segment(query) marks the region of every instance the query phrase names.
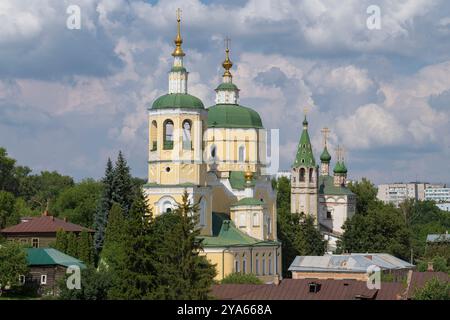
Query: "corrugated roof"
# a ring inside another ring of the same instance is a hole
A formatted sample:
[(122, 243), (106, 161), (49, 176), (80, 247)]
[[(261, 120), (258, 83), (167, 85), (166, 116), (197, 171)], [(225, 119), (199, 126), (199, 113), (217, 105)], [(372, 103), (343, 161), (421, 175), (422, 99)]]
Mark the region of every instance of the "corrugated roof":
[(29, 266), (38, 266), (59, 265), (67, 267), (74, 265), (78, 266), (81, 268), (87, 268), (81, 261), (77, 259), (52, 248), (27, 248), (27, 262)]
[(414, 267), (414, 265), (388, 254), (382, 253), (365, 253), (367, 254), (351, 253), (353, 254), (341, 255), (307, 256), (297, 256), (292, 263), (288, 270), (290, 271), (317, 272), (365, 272), (370, 265), (374, 265), (378, 266), (382, 269), (386, 270), (405, 269), (409, 269)]
[(80, 232), (84, 230), (91, 232), (95, 231), (76, 224), (70, 223), (52, 216), (40, 216), (32, 219), (7, 228), (1, 230), (0, 233), (7, 235), (9, 234), (42, 233), (52, 233), (62, 229), (62, 230), (72, 232)]
[(426, 242), (450, 242), (450, 235), (448, 234), (429, 234), (428, 233)]
[[(401, 284), (397, 283), (381, 283), (381, 289), (368, 289), (365, 281), (349, 280), (334, 280), (330, 279), (326, 280), (310, 279), (283, 279), (278, 286), (274, 284), (260, 285), (240, 285), (236, 284), (232, 285), (216, 285), (212, 287), (211, 295), (219, 299), (244, 300), (345, 300), (368, 299), (392, 300), (399, 299), (403, 288)], [(310, 284), (313, 283), (319, 285), (319, 289), (317, 293), (310, 292)]]

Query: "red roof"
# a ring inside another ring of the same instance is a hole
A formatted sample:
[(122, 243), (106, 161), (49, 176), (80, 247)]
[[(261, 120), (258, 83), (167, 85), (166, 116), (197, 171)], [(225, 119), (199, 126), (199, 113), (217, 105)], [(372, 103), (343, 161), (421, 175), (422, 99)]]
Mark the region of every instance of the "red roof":
[(443, 272), (413, 272), (411, 278), (410, 283), (407, 294), (407, 298), (410, 299), (414, 294), (416, 290), (416, 289), (421, 288), (429, 281), (435, 278), (442, 282), (449, 282), (450, 278), (447, 273)]
[(43, 216), (34, 218), (25, 222), (22, 222), (18, 224), (1, 230), (0, 233), (7, 235), (14, 234), (37, 233), (55, 233), (59, 230), (63, 229), (62, 230), (70, 232), (80, 232), (84, 230), (91, 232), (95, 232), (92, 230), (76, 224), (71, 223), (61, 219), (51, 216)]
[[(278, 286), (273, 284), (265, 285), (249, 285), (229, 284), (217, 285), (213, 286), (211, 294), (218, 299), (259, 300), (344, 300), (367, 299), (395, 300), (400, 298), (401, 293), (404, 289), (402, 285), (398, 283), (393, 284), (389, 283), (382, 283), (381, 289), (368, 289), (365, 281), (351, 280), (334, 280), (330, 279), (324, 280), (320, 279), (283, 279)], [(310, 292), (310, 283), (314, 283), (319, 285), (317, 292)]]

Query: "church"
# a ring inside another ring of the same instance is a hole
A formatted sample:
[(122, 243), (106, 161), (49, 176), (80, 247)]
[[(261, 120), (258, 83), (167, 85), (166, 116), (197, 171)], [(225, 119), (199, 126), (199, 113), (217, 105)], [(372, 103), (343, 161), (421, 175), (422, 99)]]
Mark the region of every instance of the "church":
[(281, 277), (281, 244), (277, 239), (277, 218), (276, 193), (272, 186), (271, 177), (265, 174), (266, 134), (261, 118), (255, 110), (239, 104), (240, 89), (233, 83), (232, 66), (228, 44), (222, 65), (224, 70), (222, 81), (215, 90), (216, 94), (215, 105), (206, 108), (200, 99), (188, 93), (188, 72), (183, 62), (185, 54), (182, 47), (181, 26), (180, 16), (178, 12), (173, 64), (168, 74), (168, 93), (157, 98), (148, 109), (149, 138), (148, 153), (148, 182), (144, 186), (144, 192), (152, 212), (156, 216), (172, 211), (180, 203), (184, 190), (188, 192), (191, 203), (199, 203), (199, 226), (204, 247), (203, 253), (216, 267), (217, 272), (216, 281), (234, 272), (253, 273), (266, 283), (276, 283)]
[(333, 176), (330, 175), (330, 168), (331, 156), (327, 147), (327, 138), (328, 128), (321, 130), (324, 134), (324, 149), (320, 156), (320, 167), (316, 163), (308, 130), (308, 123), (306, 114), (303, 123), (303, 129), (298, 146), (296, 156), (291, 171), (291, 211), (294, 212), (312, 216), (327, 242), (327, 250), (330, 254), (335, 250), (337, 241), (343, 233), (342, 227), (346, 220), (350, 218), (354, 215), (356, 207), (356, 197), (347, 187), (347, 170), (342, 153), (342, 149), (338, 147), (337, 161), (333, 169)]

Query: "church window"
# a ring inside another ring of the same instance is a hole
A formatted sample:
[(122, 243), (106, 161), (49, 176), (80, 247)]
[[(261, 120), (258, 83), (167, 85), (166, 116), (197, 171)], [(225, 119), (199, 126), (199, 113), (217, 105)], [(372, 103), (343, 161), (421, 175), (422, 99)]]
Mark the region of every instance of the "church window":
[(260, 275), (259, 261), (259, 257), (257, 256), (256, 255), (255, 262), (255, 271), (256, 275)]
[(164, 149), (168, 150), (173, 149), (173, 131), (174, 127), (173, 122), (172, 120), (166, 120), (164, 123)]
[(245, 160), (245, 148), (244, 146), (240, 146), (239, 149), (238, 155), (239, 159), (239, 162), (244, 162)]
[(186, 150), (191, 150), (192, 148), (191, 129), (192, 125), (190, 120), (185, 120), (183, 123), (183, 149)]
[(157, 123), (154, 119), (152, 122), (152, 124), (150, 130), (151, 151), (156, 151), (157, 149)]
[(300, 182), (304, 182), (305, 180), (305, 170), (306, 169), (302, 168), (300, 170), (300, 175), (299, 180)]
[(326, 216), (327, 219), (332, 219), (332, 212), (331, 211), (327, 211)]
[(206, 203), (205, 199), (202, 199), (200, 203), (200, 222), (199, 220), (200, 226), (205, 226), (206, 224), (205, 220), (206, 216)]
[(166, 167), (165, 170), (166, 172), (170, 172), (171, 171), (170, 167)]
[(239, 261), (237, 257), (235, 257), (234, 266), (235, 272), (238, 273), (240, 272), (240, 265)]
[(271, 219), (270, 217), (267, 217), (267, 229), (269, 236), (272, 232)]
[(246, 226), (246, 220), (245, 222), (246, 218), (245, 220), (246, 217), (244, 213), (241, 213), (239, 216), (239, 227), (241, 228), (245, 228)]
[(313, 170), (311, 167), (309, 170), (309, 182), (313, 182)]
[(259, 214), (255, 212), (254, 214), (253, 212), (253, 226), (255, 227), (259, 227), (260, 223), (259, 222)]
[(244, 256), (242, 263), (242, 271), (245, 275), (246, 271), (246, 262), (247, 262), (245, 257)]
[(210, 147), (212, 148), (211, 149), (210, 154), (212, 159), (215, 159), (216, 157), (216, 146), (214, 145)]
[(265, 257), (263, 257), (262, 262), (262, 275), (266, 275), (266, 261)]

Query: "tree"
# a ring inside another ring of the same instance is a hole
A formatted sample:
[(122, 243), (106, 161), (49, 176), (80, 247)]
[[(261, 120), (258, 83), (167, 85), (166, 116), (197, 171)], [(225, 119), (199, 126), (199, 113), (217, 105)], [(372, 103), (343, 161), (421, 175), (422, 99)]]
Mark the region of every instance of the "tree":
[[(151, 298), (156, 274), (153, 261), (154, 251), (152, 238), (152, 224), (151, 213), (148, 208), (145, 198), (141, 191), (137, 193), (126, 220), (125, 227), (122, 235), (112, 231), (108, 234), (108, 243), (112, 238), (116, 237), (121, 240), (117, 244), (118, 252), (124, 253), (123, 258), (121, 255), (113, 260), (107, 257), (107, 262), (111, 269), (112, 286), (108, 293), (108, 297), (112, 299), (147, 299)], [(114, 208), (114, 212), (120, 213), (119, 209)], [(121, 219), (118, 214), (116, 221)], [(117, 226), (121, 223), (118, 221)], [(108, 248), (106, 253), (108, 256)]]
[(94, 261), (93, 258), (93, 244), (91, 235), (85, 230), (84, 230), (80, 233), (78, 241), (77, 255), (76, 257), (82, 261), (87, 265), (92, 265)]
[(108, 221), (105, 236), (99, 267), (101, 270), (114, 272), (115, 269), (124, 261), (125, 253), (123, 243), (125, 238), (126, 222), (122, 208), (116, 203), (114, 203), (108, 216)]
[(65, 252), (66, 254), (73, 257), (77, 257), (78, 255), (78, 239), (77, 235), (73, 232), (68, 232), (67, 235), (67, 248)]
[(114, 179), (114, 172), (111, 160), (108, 158), (104, 177), (102, 180), (103, 190), (100, 199), (97, 204), (97, 208), (94, 219), (95, 234), (94, 237), (94, 248), (97, 258), (103, 246), (103, 245), (108, 218), (108, 214), (111, 209), (113, 202), (113, 193), (114, 187), (113, 183)]
[(369, 209), (372, 206), (379, 202), (376, 197), (378, 191), (374, 184), (372, 184), (367, 178), (362, 178), (361, 182), (349, 183), (348, 187), (356, 196), (357, 201), (356, 202), (356, 213), (365, 214)]
[(221, 284), (263, 284), (262, 280), (259, 279), (256, 275), (252, 274), (232, 273), (222, 279)]
[(198, 203), (192, 205), (189, 200), (188, 193), (185, 191), (182, 197), (182, 201), (174, 211), (155, 218), (154, 242), (155, 241), (154, 257), (156, 273), (159, 276), (155, 279), (156, 285), (153, 297), (157, 299), (207, 299), (209, 291), (216, 273), (215, 267), (208, 262), (205, 256), (198, 255), (204, 249), (201, 242), (198, 238), (200, 231), (198, 224)]
[(111, 283), (110, 274), (106, 272), (99, 272), (94, 267), (89, 267), (82, 270), (81, 273), (81, 290), (68, 289), (66, 283), (66, 277), (61, 281), (59, 286), (60, 288), (60, 292), (59, 299), (64, 300), (106, 300), (108, 291), (111, 287)]
[(413, 295), (412, 300), (450, 300), (450, 283), (446, 281), (439, 281), (436, 277), (426, 283), (423, 288), (416, 289)]
[(97, 182), (92, 179), (88, 179), (64, 190), (58, 195), (52, 208), (53, 215), (67, 218), (70, 222), (90, 228), (93, 226), (97, 203), (100, 197), (102, 187), (101, 183)]
[(6, 286), (12, 288), (19, 285), (19, 275), (26, 275), (28, 269), (25, 250), (18, 244), (11, 242), (9, 243), (5, 243), (0, 245), (0, 295), (1, 295)]
[(58, 250), (64, 253), (66, 253), (68, 248), (68, 233), (65, 231), (61, 229), (57, 231), (56, 236), (56, 240), (53, 246), (56, 250)]
[(18, 186), (18, 182), (15, 176), (15, 165), (16, 161), (8, 156), (6, 149), (0, 147), (0, 191), (4, 191), (13, 192), (17, 190)]
[(380, 205), (370, 207), (366, 214), (357, 213), (345, 222), (343, 227), (344, 231), (342, 238), (338, 242), (338, 248), (339, 252), (374, 252), (372, 253), (386, 252), (402, 258), (408, 260), (410, 255), (410, 231), (406, 225), (403, 217), (399, 210), (393, 207), (380, 204)]
[(130, 173), (130, 169), (121, 151), (120, 151), (117, 158), (114, 169), (112, 200), (120, 204), (124, 212), (125, 217), (130, 209), (133, 202), (134, 192), (133, 180)]
[(4, 191), (0, 191), (0, 229), (2, 229), (8, 225), (15, 224), (13, 223), (17, 221), (12, 221), (11, 217), (14, 213), (15, 199), (14, 195), (12, 193)]

